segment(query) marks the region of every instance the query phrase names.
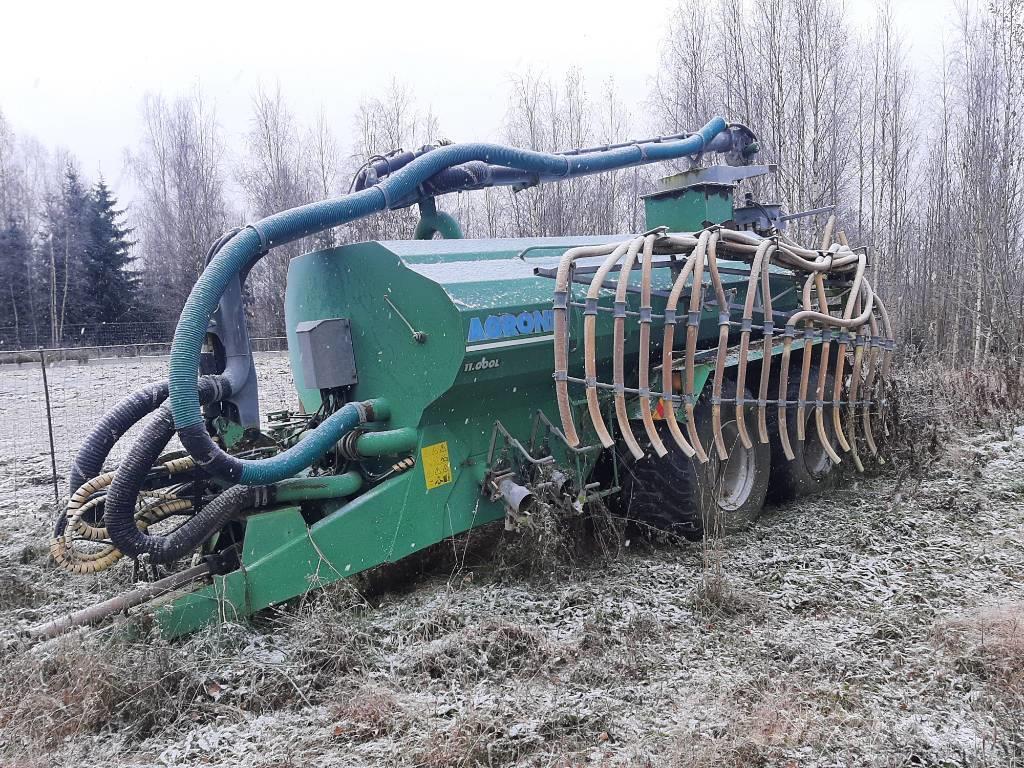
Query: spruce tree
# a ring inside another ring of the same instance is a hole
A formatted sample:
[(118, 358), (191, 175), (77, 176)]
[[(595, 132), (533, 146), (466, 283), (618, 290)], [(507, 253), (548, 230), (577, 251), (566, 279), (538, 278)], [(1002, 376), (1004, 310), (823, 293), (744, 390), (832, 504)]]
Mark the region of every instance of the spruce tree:
[(32, 288), (26, 284), (30, 266), (31, 249), (27, 233), (16, 219), (10, 218), (0, 232), (0, 349), (15, 349), (34, 344), (33, 322), (28, 293)]
[(77, 170), (69, 163), (66, 168), (60, 193), (47, 196), (45, 203), (43, 228), (38, 244), (38, 260), (41, 264), (46, 286), (46, 308), (44, 312), (49, 331), (49, 340), (52, 345), (83, 340), (80, 329), (71, 330), (69, 326), (88, 323), (96, 293), (102, 290), (102, 286), (93, 284), (89, 281), (85, 267), (90, 197), (82, 184)]
[(136, 321), (140, 320), (137, 303), (138, 277), (132, 267), (131, 247), (134, 243), (129, 238), (132, 230), (123, 223), (124, 210), (117, 208), (117, 199), (101, 177), (89, 192), (89, 204), (86, 216), (87, 225), (84, 267), (87, 281), (95, 288), (89, 306), (89, 324), (99, 324)]

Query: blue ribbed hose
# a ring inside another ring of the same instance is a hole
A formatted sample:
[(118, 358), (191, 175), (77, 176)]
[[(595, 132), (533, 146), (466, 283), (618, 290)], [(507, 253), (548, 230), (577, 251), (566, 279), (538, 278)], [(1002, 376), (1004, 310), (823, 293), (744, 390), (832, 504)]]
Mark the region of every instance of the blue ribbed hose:
[(307, 438), (275, 457), (259, 460), (240, 460), (222, 451), (207, 433), (201, 412), (196, 383), (202, 345), (211, 316), (234, 275), (247, 268), (274, 247), (392, 208), (407, 206), (419, 197), (418, 187), (442, 171), (464, 164), (477, 162), (531, 173), (538, 182), (559, 180), (688, 156), (701, 152), (727, 126), (723, 118), (715, 118), (687, 139), (629, 146), (574, 155), (556, 155), (480, 142), (439, 147), (416, 158), (375, 186), (342, 197), (305, 205), (267, 217), (234, 235), (211, 260), (195, 284), (182, 310), (171, 349), (169, 377), (170, 401), (174, 423), (183, 446), (213, 475), (245, 485), (264, 485), (288, 478), (309, 466), (363, 420), (374, 420), (365, 405), (349, 404), (320, 424)]

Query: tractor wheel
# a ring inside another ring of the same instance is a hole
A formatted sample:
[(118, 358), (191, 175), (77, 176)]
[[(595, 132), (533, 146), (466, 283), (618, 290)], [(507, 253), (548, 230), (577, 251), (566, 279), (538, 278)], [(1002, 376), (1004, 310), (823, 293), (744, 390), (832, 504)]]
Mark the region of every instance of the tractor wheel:
[[(769, 433), (771, 441), (773, 469), (769, 490), (769, 498), (773, 501), (784, 501), (825, 492), (834, 486), (839, 469), (832, 463), (818, 434), (814, 407), (807, 407), (805, 415), (805, 441), (797, 440), (798, 411), (796, 406), (788, 406), (786, 412), (788, 437), (795, 457), (792, 461), (787, 459), (782, 448), (778, 427), (778, 414), (774, 408), (769, 411)], [(800, 368), (798, 363), (791, 366), (787, 388), (787, 400), (794, 401), (799, 398)], [(834, 448), (838, 450), (832, 419), (832, 407), (827, 405), (823, 409), (825, 432)], [(820, 369), (815, 365), (810, 370), (807, 399), (815, 399)], [(825, 382), (826, 400), (832, 397), (834, 377), (828, 373)], [(777, 394), (777, 382), (773, 391)]]
[(638, 461), (627, 460), (623, 465), (622, 496), (626, 518), (696, 541), (702, 539), (704, 514), (710, 500), (702, 466), (694, 459), (687, 458), (678, 448), (664, 422), (657, 422), (658, 432), (669, 453), (664, 457), (658, 457), (649, 445), (644, 445), (648, 455)]
[[(723, 463), (714, 451), (711, 416), (710, 393), (706, 392), (697, 405), (695, 414), (702, 443), (709, 455), (709, 461), (703, 465), (695, 458), (687, 458), (675, 444), (668, 430), (662, 423), (658, 424), (659, 433), (670, 452), (662, 459), (649, 449), (646, 458), (626, 464), (622, 491), (628, 517), (692, 540), (700, 540), (707, 533), (732, 532), (746, 528), (757, 519), (764, 502), (771, 470), (771, 452), (768, 445), (755, 442), (751, 449), (742, 449), (733, 412), (723, 409), (723, 431), (730, 458)], [(723, 385), (722, 397), (735, 398), (735, 385), (727, 380)], [(747, 406), (748, 429), (756, 429), (756, 414), (753, 406)]]
[[(712, 496), (714, 503), (710, 508), (710, 514), (705, 520), (705, 535), (737, 532), (749, 528), (759, 517), (765, 501), (772, 472), (772, 454), (770, 445), (758, 441), (756, 404), (750, 402), (754, 396), (749, 390), (745, 390), (744, 398), (747, 403), (744, 408), (746, 428), (752, 443), (751, 448), (744, 448), (740, 440), (735, 411), (735, 407), (727, 404), (722, 406), (722, 433), (728, 455), (728, 459), (720, 460), (714, 442), (710, 403), (699, 403), (696, 414), (699, 432), (709, 460), (705, 470), (706, 476), (712, 480)], [(736, 398), (735, 383), (725, 379), (722, 390), (722, 398)]]

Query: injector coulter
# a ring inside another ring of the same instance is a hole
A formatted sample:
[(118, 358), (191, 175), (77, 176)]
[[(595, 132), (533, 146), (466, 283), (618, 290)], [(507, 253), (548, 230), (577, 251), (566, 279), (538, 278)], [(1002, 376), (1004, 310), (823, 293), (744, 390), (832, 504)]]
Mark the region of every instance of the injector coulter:
[[(371, 160), (358, 174), (348, 195), (286, 211), (226, 234), (211, 247), (204, 270), (184, 307), (172, 346), (168, 377), (125, 398), (86, 436), (71, 472), (68, 504), (56, 524), (50, 552), (59, 566), (82, 575), (104, 570), (125, 556), (158, 579), (118, 598), (33, 630), (40, 638), (138, 606), (172, 636), (221, 619), (244, 616), (497, 520), (514, 529), (553, 509), (581, 515), (594, 503), (612, 506), (631, 519), (691, 538), (751, 524), (769, 495), (793, 496), (825, 490), (844, 459), (860, 469), (864, 456), (876, 453), (877, 395), (894, 347), (885, 307), (867, 280), (865, 251), (851, 248), (828, 209), (786, 215), (779, 206), (734, 197), (741, 182), (773, 171), (753, 163), (758, 145), (750, 129), (716, 118), (696, 132), (550, 155), (489, 144), (432, 145)], [(630, 235), (463, 240), (458, 223), (434, 204), (440, 194), (502, 185), (522, 187), (665, 160), (688, 160), (692, 166), (645, 196), (646, 230)], [(308, 253), (290, 263), (285, 295), (288, 350), (301, 408), (262, 416), (241, 298), (245, 274), (273, 247), (385, 210), (419, 205), (417, 240), (356, 243)], [(786, 235), (787, 221), (806, 215), (828, 216), (821, 242), (800, 246)], [(103, 471), (118, 438), (142, 420), (146, 425), (118, 467)], [(167, 450), (176, 435), (184, 450)]]

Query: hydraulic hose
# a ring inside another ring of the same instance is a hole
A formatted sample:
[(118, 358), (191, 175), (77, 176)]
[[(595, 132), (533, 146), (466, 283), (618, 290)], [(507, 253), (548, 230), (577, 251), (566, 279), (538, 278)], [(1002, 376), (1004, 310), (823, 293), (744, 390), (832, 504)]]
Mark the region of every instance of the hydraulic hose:
[[(653, 236), (634, 239), (630, 244), (618, 275), (614, 305), (613, 336), (613, 368), (614, 404), (617, 423), (624, 442), (635, 460), (644, 458), (644, 453), (633, 433), (626, 407), (624, 387), (625, 387), (625, 345), (626, 297), (630, 274), (634, 265), (641, 245), (646, 246)], [(641, 402), (649, 402), (641, 395)], [(643, 323), (643, 312), (641, 308), (641, 323)], [(641, 338), (641, 349), (644, 342)]]
[[(51, 542), (50, 553), (56, 563), (67, 571), (78, 574), (97, 573), (108, 569), (123, 557), (123, 553), (115, 546), (111, 544), (92, 552), (79, 552), (63, 536)], [(185, 512), (192, 508), (192, 502), (187, 499), (169, 499), (157, 501), (135, 513), (136, 526), (144, 531), (154, 524), (171, 516)], [(95, 505), (100, 499), (96, 499), (88, 502)]]
[(265, 485), (290, 476), (307, 467), (351, 428), (361, 414), (342, 409), (313, 430), (312, 436), (280, 455), (263, 460), (239, 460), (228, 455), (216, 445), (204, 427), (196, 386), (201, 350), (209, 320), (233, 278), (247, 269), (272, 248), (391, 208), (404, 207), (421, 197), (423, 185), (440, 172), (468, 162), (481, 161), (494, 166), (525, 172), (535, 181), (553, 181), (693, 155), (707, 149), (715, 137), (727, 128), (725, 121), (716, 117), (693, 135), (685, 139), (572, 155), (555, 155), (496, 145), (474, 143), (441, 147), (420, 156), (373, 187), (334, 199), (313, 203), (267, 217), (235, 234), (207, 265), (194, 286), (181, 313), (171, 350), (169, 383), (172, 418), (182, 444), (210, 474), (243, 485)]
[[(641, 283), (639, 348), (638, 387), (641, 393), (640, 406), (642, 421), (648, 438), (657, 456), (664, 457), (668, 452), (656, 428), (653, 418), (650, 401), (650, 359), (651, 293), (652, 263), (655, 235), (648, 235), (644, 241)], [(619, 289), (622, 293), (624, 299), (626, 286), (620, 281)]]

